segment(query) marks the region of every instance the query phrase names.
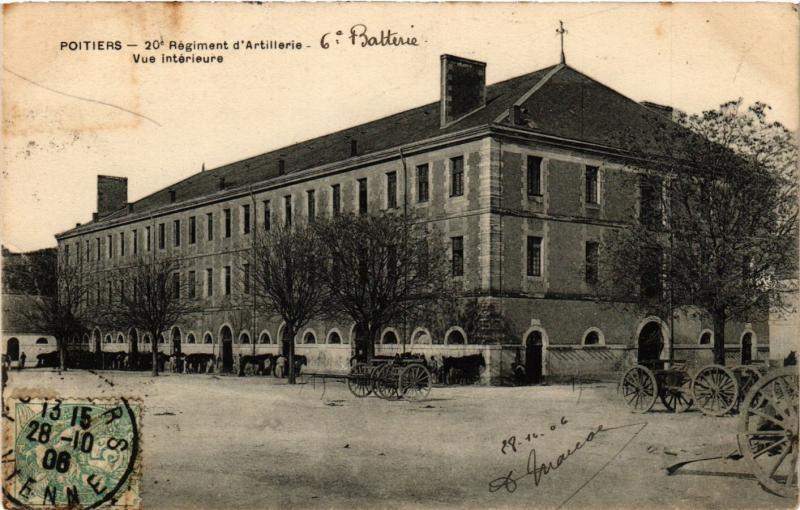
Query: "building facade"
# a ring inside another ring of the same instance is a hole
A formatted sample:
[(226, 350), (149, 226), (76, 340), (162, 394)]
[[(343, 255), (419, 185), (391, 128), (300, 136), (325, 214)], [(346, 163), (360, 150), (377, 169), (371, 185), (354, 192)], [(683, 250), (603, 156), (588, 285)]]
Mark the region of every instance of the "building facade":
[[(639, 190), (639, 175), (622, 140), (656, 136), (665, 119), (663, 108), (643, 107), (563, 63), (486, 87), (484, 63), (446, 55), (442, 56), (441, 101), (195, 175), (133, 203), (127, 203), (127, 179), (98, 176), (98, 211), (91, 222), (57, 235), (60, 258), (84, 266), (97, 282), (96, 300), (109, 299), (114, 271), (135, 263), (141, 257), (179, 256), (186, 265), (180, 277), (189, 282), (189, 297), (202, 303), (203, 312), (184, 319), (155, 343), (165, 352), (209, 352), (221, 357), (224, 368), (235, 366), (238, 355), (277, 351), (283, 328), (279, 318), (260, 316), (247, 293), (245, 260), (254, 238), (278, 223), (308, 221), (309, 216), (331, 215), (339, 212), (370, 213), (393, 209), (407, 210), (436, 225), (446, 238), (454, 281), (468, 297), (491, 309), (509, 323), (509, 333), (488, 345), (478, 343), (468, 328), (454, 317), (446, 328), (425, 324), (398, 324), (383, 332), (377, 352), (413, 351), (439, 357), (482, 353), (488, 360), (485, 382), (501, 381), (513, 362), (523, 362), (532, 383), (545, 377), (614, 375), (641, 358), (668, 358), (711, 361), (711, 325), (686, 313), (646, 315), (595, 299), (601, 246), (607, 235), (649, 206)], [(313, 322), (294, 339), (314, 371), (345, 371), (351, 356), (353, 324)], [(769, 331), (764, 324), (729, 324), (727, 351), (733, 361), (768, 357)], [(139, 351), (152, 349), (155, 340), (122, 325), (114, 330), (95, 329), (84, 341), (93, 350), (128, 351), (135, 342)]]

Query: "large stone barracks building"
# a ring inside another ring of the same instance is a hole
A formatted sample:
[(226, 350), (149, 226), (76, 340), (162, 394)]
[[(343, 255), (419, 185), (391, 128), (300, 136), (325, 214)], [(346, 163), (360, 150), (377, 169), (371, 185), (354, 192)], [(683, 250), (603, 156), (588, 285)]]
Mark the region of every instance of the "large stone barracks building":
[[(654, 104), (635, 102), (563, 63), (487, 86), (483, 63), (443, 54), (441, 61), (441, 98), (437, 102), (197, 174), (132, 203), (127, 202), (127, 178), (98, 176), (97, 212), (92, 221), (57, 235), (60, 256), (72, 264), (82, 264), (99, 279), (97, 299), (104, 299), (103, 277), (145, 255), (185, 258), (184, 274), (205, 311), (176, 323), (159, 346), (165, 352), (214, 352), (224, 369), (235, 368), (239, 354), (277, 352), (283, 326), (278, 318), (261, 316), (243, 296), (241, 256), (252, 246), (253, 236), (276, 224), (341, 211), (368, 213), (402, 207), (436, 224), (448, 239), (454, 279), (469, 297), (489, 305), (510, 324), (509, 332), (487, 345), (454, 316), (445, 327), (410, 323), (385, 329), (377, 352), (413, 351), (438, 357), (482, 353), (487, 361), (483, 382), (497, 382), (509, 375), (512, 362), (524, 362), (530, 382), (556, 376), (609, 376), (642, 358), (668, 359), (671, 342), (675, 359), (711, 360), (712, 334), (709, 324), (698, 319), (641, 314), (595, 301), (594, 289), (603, 236), (648, 205), (621, 140), (654, 138), (671, 110)], [(308, 371), (346, 371), (353, 341), (353, 324), (313, 322), (295, 337), (299, 353), (308, 356)], [(768, 328), (761, 324), (729, 324), (726, 350), (731, 362), (768, 357)], [(154, 340), (122, 324), (115, 330), (96, 329), (83, 340), (91, 350), (129, 350), (135, 341), (140, 351), (152, 349)]]

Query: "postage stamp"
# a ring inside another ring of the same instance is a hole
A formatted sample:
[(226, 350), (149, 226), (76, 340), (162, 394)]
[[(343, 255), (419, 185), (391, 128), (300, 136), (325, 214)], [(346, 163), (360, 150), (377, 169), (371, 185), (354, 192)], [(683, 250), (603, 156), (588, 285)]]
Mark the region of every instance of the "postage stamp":
[(3, 433), (4, 447), (2, 460), (4, 505), (8, 508), (122, 508), (138, 508), (141, 446), (141, 402), (120, 397), (99, 399), (55, 398), (17, 398), (7, 398)]

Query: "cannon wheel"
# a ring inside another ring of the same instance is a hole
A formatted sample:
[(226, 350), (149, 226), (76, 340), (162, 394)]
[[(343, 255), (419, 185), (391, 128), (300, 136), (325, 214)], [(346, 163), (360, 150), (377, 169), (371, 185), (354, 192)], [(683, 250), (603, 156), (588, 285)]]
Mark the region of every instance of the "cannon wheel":
[(366, 363), (357, 363), (351, 370), (347, 383), (349, 389), (354, 396), (361, 398), (368, 396), (372, 392), (371, 369)]
[(387, 362), (374, 368), (371, 373), (372, 383), (372, 389), (376, 396), (385, 399), (391, 399), (397, 392), (396, 382), (392, 377), (392, 368)]
[(642, 365), (637, 365), (628, 370), (623, 376), (621, 384), (624, 398), (631, 411), (638, 413), (643, 413), (649, 411), (653, 406), (658, 396), (658, 389), (656, 379), (652, 371)]
[(704, 414), (712, 416), (721, 416), (730, 412), (738, 402), (739, 396), (739, 385), (737, 379), (731, 370), (720, 365), (708, 365), (700, 370), (695, 376), (692, 383), (692, 390), (695, 404)]
[(431, 374), (427, 368), (421, 364), (414, 363), (403, 369), (399, 376), (398, 389), (399, 394), (405, 399), (411, 401), (423, 400), (427, 398), (431, 390), (432, 380)]
[(737, 439), (740, 451), (753, 473), (764, 488), (780, 496), (796, 498), (797, 494), (798, 430), (798, 373), (796, 367), (786, 367), (768, 373), (755, 383), (746, 396), (742, 405)]
[(256, 374), (257, 372), (257, 367), (255, 364), (251, 363), (246, 363), (244, 367), (244, 375), (248, 376), (252, 376)]
[(692, 380), (684, 371), (676, 371), (666, 374), (662, 381), (662, 388), (660, 394), (660, 398), (663, 404), (669, 411), (679, 413), (688, 411), (693, 404), (692, 393), (691, 388), (692, 384)]
[(285, 360), (284, 356), (280, 356), (276, 358), (274, 366), (272, 372), (274, 377), (279, 378), (284, 378), (286, 374), (285, 373)]
[(741, 365), (737, 370), (739, 373), (739, 390), (740, 402), (742, 402), (750, 390), (761, 377), (762, 373), (754, 367), (746, 365)]

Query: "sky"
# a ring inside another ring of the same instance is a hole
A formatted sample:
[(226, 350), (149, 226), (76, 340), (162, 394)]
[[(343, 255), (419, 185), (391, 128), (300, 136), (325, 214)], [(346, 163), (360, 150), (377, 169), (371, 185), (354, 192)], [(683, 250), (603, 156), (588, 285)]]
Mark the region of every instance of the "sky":
[[(211, 168), (437, 100), (439, 96), (439, 55), (448, 53), (486, 62), (488, 84), (555, 64), (559, 57), (558, 20), (564, 21), (566, 60), (571, 66), (635, 100), (648, 100), (696, 113), (740, 96), (747, 102), (762, 101), (772, 106), (771, 118), (796, 131), (798, 124), (798, 18), (795, 5), (779, 4), (370, 4), (35, 4), (3, 6), (3, 165), (0, 186), (0, 241), (10, 249), (26, 251), (55, 245), (55, 234), (90, 220), (96, 205), (96, 175), (128, 176), (130, 202), (206, 168)], [(173, 55), (168, 42), (300, 41), (301, 50), (223, 50), (182, 54), (221, 55), (224, 62), (211, 64), (136, 63), (133, 56)], [(373, 36), (387, 30), (418, 39), (418, 46), (370, 47), (353, 46), (345, 35), (359, 23)], [(168, 47), (148, 50), (147, 43)], [(324, 33), (329, 47), (320, 46)]]

